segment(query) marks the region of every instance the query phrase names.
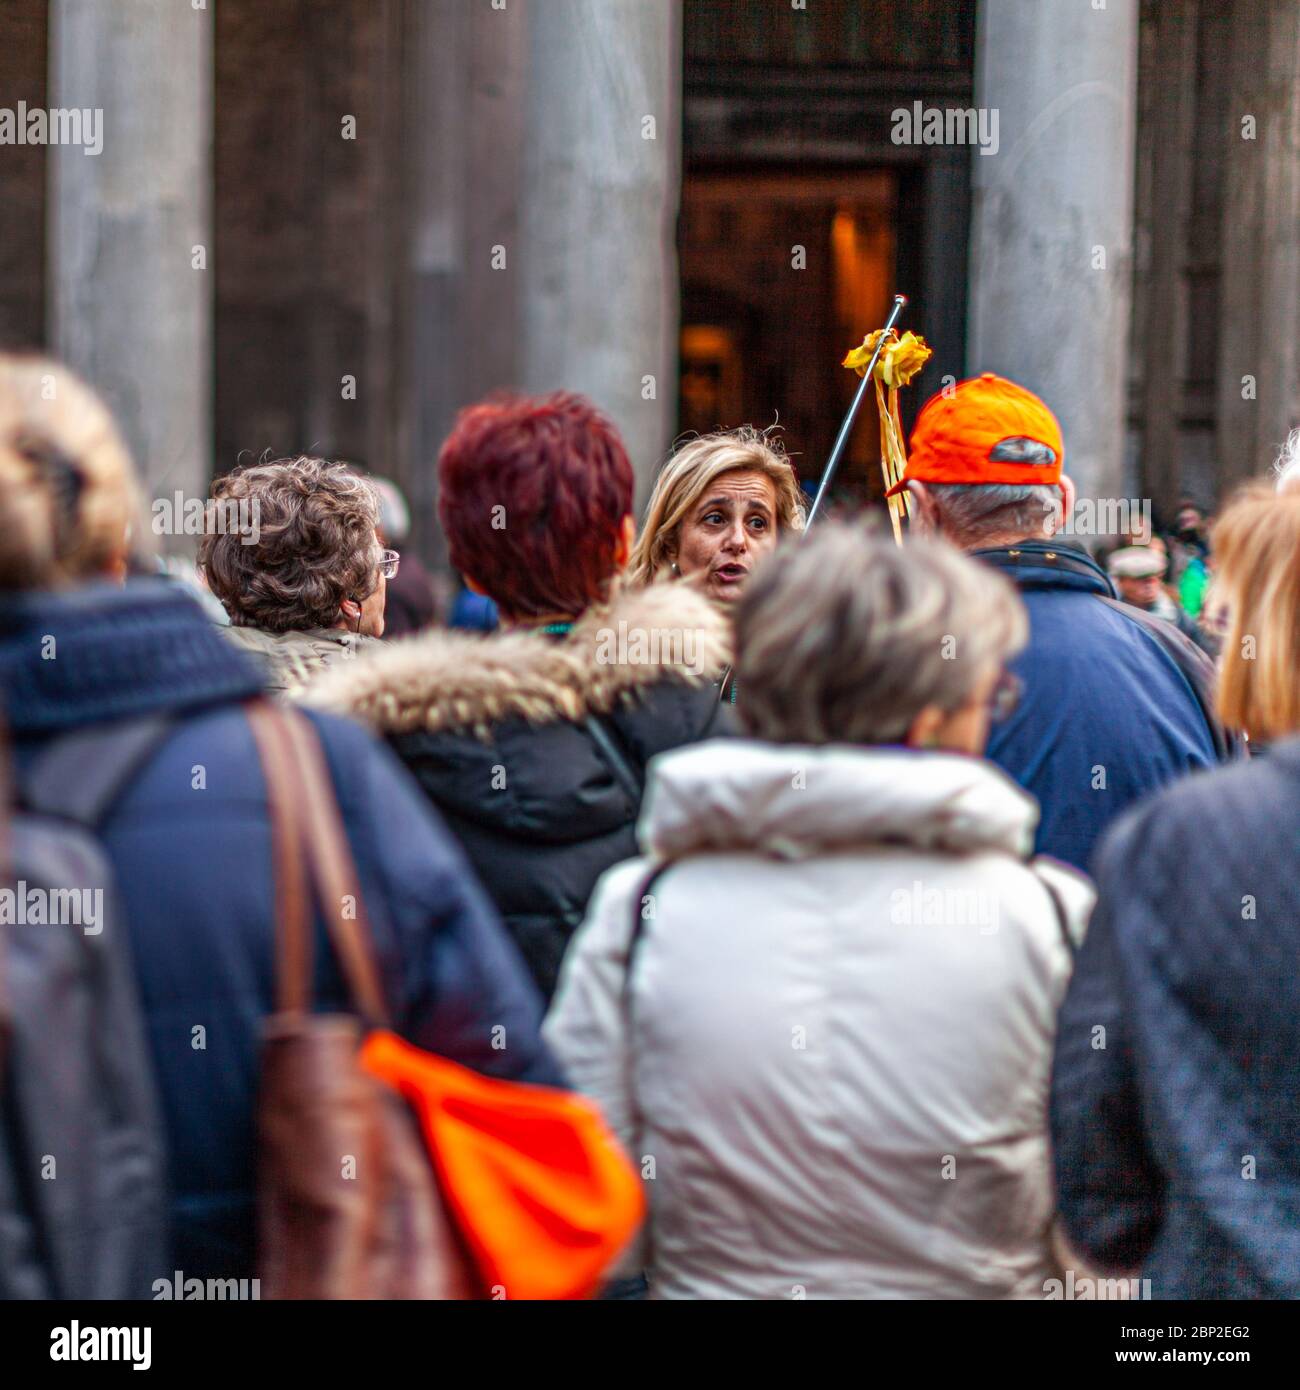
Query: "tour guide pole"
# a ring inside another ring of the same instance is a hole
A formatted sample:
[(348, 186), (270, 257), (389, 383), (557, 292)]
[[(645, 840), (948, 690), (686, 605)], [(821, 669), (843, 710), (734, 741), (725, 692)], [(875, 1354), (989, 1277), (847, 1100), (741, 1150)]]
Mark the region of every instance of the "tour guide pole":
[[(849, 410), (843, 421), (821, 480), (805, 525), (805, 533), (811, 526), (833, 479), (868, 387), (872, 381), (874, 369), (888, 336), (908, 301), (906, 296), (896, 293), (892, 310), (880, 335)], [(733, 668), (729, 665), (723, 673), (720, 688), (720, 698), (725, 698), (730, 685), (734, 704)]]
[(888, 337), (907, 302), (907, 297), (896, 293), (892, 310), (878, 340), (854, 398), (843, 421), (816, 493), (814, 501), (805, 526), (805, 531), (811, 527), (817, 516), (823, 500), (830, 488), (863, 401), (873, 378), (874, 369)]

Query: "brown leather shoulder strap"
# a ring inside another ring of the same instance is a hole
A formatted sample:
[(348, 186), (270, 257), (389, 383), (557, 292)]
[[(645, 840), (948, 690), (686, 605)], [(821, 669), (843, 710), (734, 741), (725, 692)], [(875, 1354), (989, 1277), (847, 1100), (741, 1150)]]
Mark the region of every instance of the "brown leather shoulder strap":
[(369, 931), (359, 879), (320, 742), (308, 720), (298, 712), (286, 710), (282, 713), (293, 763), (301, 781), (307, 855), (312, 868), (318, 899), (355, 1006), (373, 1026), (387, 1026), (388, 1013)]
[(281, 1012), (302, 1013), (310, 1009), (312, 977), (312, 933), (306, 893), (300, 811), (301, 801), (280, 712), (261, 700), (246, 704), (246, 715), (255, 740), (267, 790), (275, 897), (276, 929), (276, 1009)]

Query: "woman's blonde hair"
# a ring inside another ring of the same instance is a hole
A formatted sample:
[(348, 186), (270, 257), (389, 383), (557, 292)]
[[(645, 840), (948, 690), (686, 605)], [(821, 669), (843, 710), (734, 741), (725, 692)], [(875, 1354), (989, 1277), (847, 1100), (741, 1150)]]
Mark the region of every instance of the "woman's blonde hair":
[(767, 433), (748, 426), (699, 437), (679, 448), (660, 471), (651, 496), (640, 535), (631, 553), (626, 582), (637, 585), (651, 582), (663, 572), (675, 554), (681, 523), (720, 474), (741, 470), (759, 472), (771, 479), (775, 487), (778, 534), (804, 529), (805, 507), (795, 470), (780, 447)]
[(23, 590), (57, 587), (103, 576), (126, 550), (128, 533), (138, 515), (139, 501), (132, 462), (110, 413), (98, 396), (68, 369), (40, 356), (0, 354), (0, 590)]
[(1255, 484), (1244, 489), (1225, 510), (1212, 530), (1212, 545), (1217, 567), (1215, 585), (1229, 605), (1230, 621), (1221, 656), (1217, 707), (1226, 724), (1264, 742), (1300, 731), (1300, 494), (1279, 494), (1271, 487)]

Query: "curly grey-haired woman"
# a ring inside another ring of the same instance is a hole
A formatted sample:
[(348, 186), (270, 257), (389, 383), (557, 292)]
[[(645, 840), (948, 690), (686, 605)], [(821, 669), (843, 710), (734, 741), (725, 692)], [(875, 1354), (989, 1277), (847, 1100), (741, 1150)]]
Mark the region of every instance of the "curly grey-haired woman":
[(305, 456), (249, 465), (213, 482), (207, 524), (199, 549), (199, 563), (206, 581), (230, 617), (229, 637), (263, 666), (269, 688), (279, 694), (298, 694), (320, 670), (356, 655), (383, 635), (386, 582), (397, 574), (398, 554), (382, 548), (377, 537), (379, 499), (375, 486), (342, 463)]

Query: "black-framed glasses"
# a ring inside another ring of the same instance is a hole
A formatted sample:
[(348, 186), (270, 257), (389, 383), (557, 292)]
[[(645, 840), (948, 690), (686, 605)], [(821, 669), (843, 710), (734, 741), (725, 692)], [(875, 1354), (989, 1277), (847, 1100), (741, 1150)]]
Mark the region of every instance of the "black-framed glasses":
[(999, 677), (989, 698), (987, 706), (991, 722), (995, 724), (1001, 723), (1010, 718), (1019, 706), (1024, 690), (1023, 681), (1016, 675), (1008, 671), (1003, 671)]
[(379, 569), (380, 573), (385, 580), (391, 580), (397, 575), (400, 562), (400, 553), (390, 549), (383, 549), (380, 554)]

